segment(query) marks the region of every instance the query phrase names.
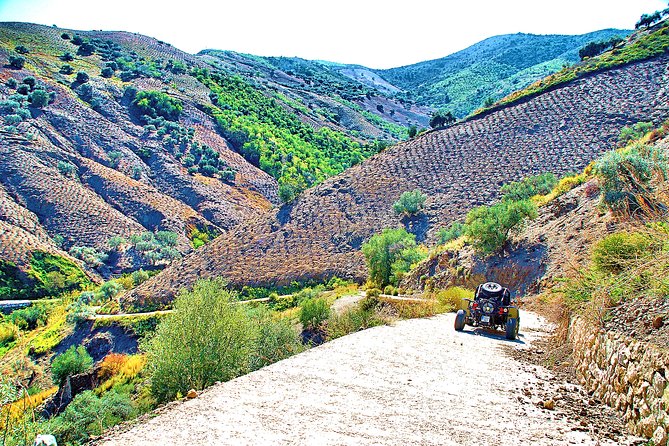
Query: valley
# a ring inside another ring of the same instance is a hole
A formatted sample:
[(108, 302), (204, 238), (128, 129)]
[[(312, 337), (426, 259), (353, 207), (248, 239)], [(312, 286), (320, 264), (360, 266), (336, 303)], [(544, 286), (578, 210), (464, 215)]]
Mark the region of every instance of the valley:
[[(444, 58), (386, 70), (292, 57), (264, 57), (216, 48), (188, 54), (159, 39), (124, 31), (83, 31), (18, 22), (0, 22), (0, 259), (0, 445), (20, 446), (47, 432), (61, 445), (100, 444), (310, 444), (614, 444), (666, 446), (669, 434), (667, 321), (669, 118), (669, 8), (640, 18), (634, 31), (611, 29), (575, 36), (515, 34), (495, 36)], [(511, 289), (511, 300), (479, 322), (501, 319), (497, 331), (484, 329), (467, 314), (486, 311), (476, 286), (491, 280)]]

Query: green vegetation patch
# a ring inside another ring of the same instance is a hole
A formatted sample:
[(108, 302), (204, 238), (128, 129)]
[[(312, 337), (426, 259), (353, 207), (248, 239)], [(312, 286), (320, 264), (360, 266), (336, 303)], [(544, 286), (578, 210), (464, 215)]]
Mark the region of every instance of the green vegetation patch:
[(324, 127), (318, 130), (300, 121), (298, 117), (289, 111), (275, 98), (269, 97), (240, 77), (225, 74), (210, 73), (206, 70), (194, 70), (195, 76), (210, 89), (213, 106), (209, 107), (209, 111), (215, 118), (222, 133), (247, 160), (279, 180), (279, 194), (284, 202), (291, 201), (302, 191), (360, 162), (375, 153), (374, 147), (361, 145), (340, 133)]
[(60, 256), (41, 251), (34, 251), (31, 256), (29, 267), (24, 273), (12, 262), (0, 261), (0, 300), (17, 299), (30, 299), (46, 297), (55, 297), (65, 292), (82, 289), (91, 284), (90, 280), (82, 270), (72, 261)]

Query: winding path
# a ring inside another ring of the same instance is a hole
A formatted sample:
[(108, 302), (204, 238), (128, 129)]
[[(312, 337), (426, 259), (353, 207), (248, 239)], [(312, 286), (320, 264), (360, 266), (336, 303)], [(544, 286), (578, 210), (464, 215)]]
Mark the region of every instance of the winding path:
[(543, 333), (545, 327), (540, 319), (529, 313), (523, 313), (522, 337), (516, 342), (506, 341), (502, 336), (474, 330), (470, 327), (461, 333), (453, 331), (453, 314), (398, 322), (393, 326), (378, 327), (346, 336), (232, 381), (216, 385), (192, 400), (167, 406), (123, 432), (112, 432), (99, 443), (106, 445), (360, 445), (475, 445), (486, 446), (525, 445), (556, 446), (572, 444), (589, 445), (611, 445), (620, 443), (597, 438), (559, 409), (559, 400), (554, 411), (539, 408), (537, 398), (538, 390), (561, 384), (544, 369), (519, 362), (504, 352), (503, 346), (524, 350)]

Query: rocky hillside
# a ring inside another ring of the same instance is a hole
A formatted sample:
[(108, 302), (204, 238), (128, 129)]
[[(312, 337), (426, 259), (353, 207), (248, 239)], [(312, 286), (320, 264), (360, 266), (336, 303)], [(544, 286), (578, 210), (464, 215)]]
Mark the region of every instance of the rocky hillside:
[[(472, 206), (493, 201), (501, 185), (509, 181), (549, 171), (558, 175), (579, 170), (603, 152), (610, 149), (623, 126), (643, 120), (661, 121), (667, 117), (667, 65), (667, 55), (586, 76), (540, 95), (439, 131), (432, 132), (393, 147), (308, 191), (293, 202), (237, 227), (222, 237), (145, 284), (126, 298), (126, 304), (142, 305), (147, 299), (167, 302), (180, 287), (191, 284), (200, 277), (223, 276), (235, 285), (280, 285), (291, 281), (339, 276), (363, 281), (367, 274), (359, 247), (373, 234), (386, 227), (406, 224), (422, 240), (429, 239), (437, 229), (461, 217)], [(424, 214), (414, 220), (402, 220), (392, 212), (392, 204), (403, 192), (420, 188), (428, 197)]]
[(576, 36), (517, 34), (491, 37), (463, 50), (443, 58), (386, 70), (378, 70), (374, 72), (392, 85), (405, 92), (405, 97), (413, 99), (418, 103), (436, 108), (446, 108), (459, 117), (465, 116), (483, 105), (486, 100), (497, 100), (569, 65), (579, 61), (579, 49), (593, 41), (605, 41), (615, 36), (626, 37), (631, 31), (608, 29)]
[[(344, 91), (307, 88), (304, 80), (275, 72), (269, 81), (210, 54), (192, 55), (149, 37), (123, 32), (84, 32), (20, 23), (0, 23), (0, 169), (1, 267), (24, 272), (34, 251), (44, 251), (63, 256), (77, 246), (91, 251), (104, 262), (89, 261), (90, 273), (107, 275), (165, 263), (141, 249), (110, 249), (109, 240), (117, 236), (128, 240), (145, 232), (169, 231), (178, 236), (169, 243), (183, 255), (201, 243), (263, 213), (279, 202), (377, 152), (381, 141), (403, 138), (408, 117), (421, 123), (427, 121), (427, 111), (394, 101), (373, 90), (349, 80), (346, 89), (358, 88), (363, 106), (354, 104), (358, 96), (343, 100)], [(385, 104), (387, 112), (404, 118), (397, 124), (378, 110), (376, 102)], [(170, 258), (178, 255), (168, 249)]]

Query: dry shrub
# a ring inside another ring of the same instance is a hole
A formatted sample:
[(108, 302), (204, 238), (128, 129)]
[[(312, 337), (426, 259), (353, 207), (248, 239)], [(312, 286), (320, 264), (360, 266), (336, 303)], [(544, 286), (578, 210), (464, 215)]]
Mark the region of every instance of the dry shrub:
[(451, 312), (456, 311), (461, 308), (463, 298), (464, 299), (473, 299), (474, 295), (473, 291), (457, 286), (447, 288), (446, 290), (438, 291), (435, 296), (438, 303), (440, 312)]
[(125, 356), (123, 363), (117, 372), (104, 382), (95, 390), (96, 394), (100, 395), (119, 384), (125, 384), (130, 382), (137, 377), (144, 368), (146, 364), (146, 355), (131, 355), (129, 356)]
[(55, 386), (32, 395), (27, 395), (10, 404), (8, 404), (0, 408), (0, 430), (4, 430), (7, 426), (5, 424), (9, 418), (9, 426), (22, 419), (25, 414), (41, 405), (45, 400), (53, 395), (58, 391), (58, 387)]
[(19, 330), (17, 326), (11, 323), (0, 323), (0, 347), (4, 346), (12, 342), (18, 338), (19, 334)]
[(128, 360), (128, 356), (122, 354), (114, 353), (109, 353), (103, 360), (101, 364), (98, 372), (98, 376), (101, 381), (105, 381), (117, 375), (121, 370), (127, 361)]
[(422, 318), (425, 317), (433, 316), (439, 312), (438, 309), (439, 305), (437, 300), (424, 300), (420, 301), (406, 300), (383, 299), (383, 302), (388, 306), (391, 313), (402, 319)]

